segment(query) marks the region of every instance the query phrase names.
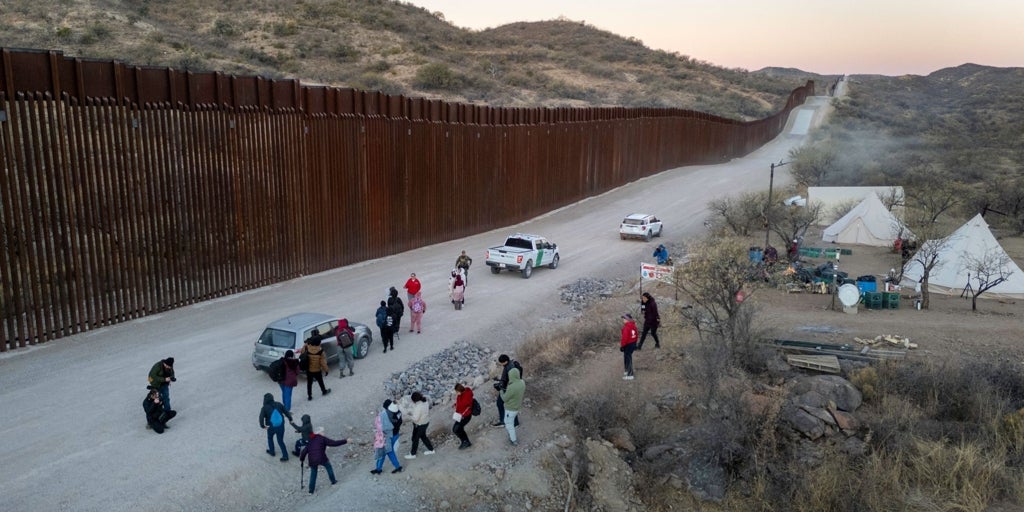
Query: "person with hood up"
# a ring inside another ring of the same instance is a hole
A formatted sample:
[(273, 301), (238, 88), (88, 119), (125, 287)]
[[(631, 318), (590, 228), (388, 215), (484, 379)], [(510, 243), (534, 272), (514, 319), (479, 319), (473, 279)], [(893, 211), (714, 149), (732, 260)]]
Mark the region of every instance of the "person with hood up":
[(261, 428), (267, 430), (267, 453), (272, 456), (276, 456), (274, 444), (274, 438), (277, 437), (277, 442), (282, 452), (282, 456), (280, 460), (284, 462), (288, 460), (288, 453), (283, 438), (285, 417), (288, 421), (292, 421), (292, 416), (284, 407), (281, 403), (275, 402), (271, 393), (264, 394), (264, 402), (260, 413), (259, 422)]
[(322, 393), (324, 396), (330, 393), (332, 389), (326, 388), (322, 375), (329, 374), (329, 368), (321, 345), (322, 337), (318, 330), (313, 329), (311, 336), (306, 342), (303, 349), (307, 356), (308, 361), (307, 378), (307, 396), (308, 400), (312, 401), (312, 386), (314, 379), (318, 383)]
[(389, 348), (394, 349), (394, 318), (387, 307), (386, 303), (383, 299), (375, 313), (376, 323), (380, 330), (382, 342), (384, 348), (383, 352), (386, 353)]
[(394, 434), (397, 430), (391, 419), (393, 414), (398, 413), (398, 406), (388, 399), (383, 402), (382, 410), (375, 416), (375, 434), (374, 443), (376, 462), (376, 469), (369, 471), (373, 474), (377, 475), (382, 473), (385, 456), (389, 459), (395, 468), (391, 474), (399, 473), (403, 470), (394, 451), (394, 442), (391, 440), (398, 437)]
[(418, 335), (421, 331), (421, 326), (423, 315), (425, 314), (427, 307), (425, 302), (422, 298), (421, 292), (417, 292), (409, 302), (409, 307), (411, 311), (411, 319), (410, 332), (416, 331)]
[(148, 381), (151, 388), (159, 391), (164, 412), (170, 412), (171, 408), (169, 394), (169, 386), (171, 382), (176, 382), (173, 366), (174, 364), (174, 357), (168, 357), (156, 363), (152, 366), (148, 376)]
[(308, 445), (313, 429), (310, 416), (308, 414), (304, 414), (301, 418), (302, 425), (297, 425), (293, 422), (290, 423), (296, 433), (300, 435), (299, 439), (296, 440), (294, 450), (292, 451), (292, 455), (299, 456), (302, 448)]
[(312, 495), (314, 492), (319, 466), (324, 466), (332, 485), (337, 483), (332, 466), (327, 456), (326, 451), (327, 447), (332, 446), (341, 446), (347, 444), (347, 439), (333, 440), (324, 435), (325, 428), (319, 425), (313, 434), (310, 435), (309, 443), (301, 452), (299, 456), (301, 464), (309, 455), (310, 473), (308, 491)]
[(292, 350), (287, 350), (283, 358), (284, 370), (284, 377), (279, 384), (282, 392), (282, 401), (284, 406), (287, 411), (291, 411), (292, 396), (294, 388), (298, 383), (298, 377), (300, 373), (300, 365)]
[(656, 301), (650, 293), (644, 292), (641, 298), (641, 306), (644, 316), (643, 330), (635, 350), (641, 350), (649, 331), (655, 342), (655, 348), (660, 348), (660, 340), (656, 331), (660, 325), (660, 315), (659, 315)]
[(419, 391), (412, 393), (411, 398), (413, 405), (410, 417), (414, 425), (412, 437), (412, 445), (410, 454), (405, 456), (406, 459), (415, 459), (417, 455), (418, 447), (421, 440), (426, 448), (425, 454), (429, 455), (434, 453), (433, 445), (426, 434), (429, 424), (429, 414), (430, 406), (428, 401)]
[(147, 429), (151, 429), (160, 435), (167, 427), (167, 422), (176, 416), (176, 411), (164, 411), (159, 390), (155, 389), (149, 389), (143, 403), (144, 410), (147, 418)]
[(354, 331), (349, 324), (347, 318), (341, 318), (339, 321), (336, 334), (338, 347), (340, 352), (339, 363), (339, 378), (345, 378), (345, 369), (347, 366), (350, 376), (354, 375), (354, 356), (353, 352), (354, 338)]
[(634, 319), (630, 313), (622, 315), (623, 325), (621, 331), (620, 346), (620, 350), (624, 355), (624, 373), (623, 380), (634, 380), (632, 357), (633, 352), (636, 348), (638, 337), (638, 331)]
[(400, 332), (400, 326), (402, 317), (404, 314), (404, 304), (399, 297), (397, 289), (392, 286), (389, 290), (389, 295), (387, 299), (387, 306), (393, 315), (394, 317), (394, 322), (392, 328), (393, 332), (396, 334)]
[(464, 305), (465, 299), (465, 282), (460, 272), (456, 270), (453, 270), (449, 282), (449, 293), (452, 303), (455, 304)]
[(509, 435), (510, 444), (517, 447), (516, 420), (521, 407), (525, 390), (525, 383), (520, 377), (519, 369), (514, 367), (508, 370), (508, 383), (505, 389), (500, 392), (500, 397), (504, 403), (505, 412), (504, 417), (504, 421), (505, 427)]
[(668, 262), (669, 258), (669, 254), (667, 248), (663, 244), (659, 244), (659, 245), (653, 253), (651, 257), (655, 257), (658, 264), (660, 265), (664, 265)]

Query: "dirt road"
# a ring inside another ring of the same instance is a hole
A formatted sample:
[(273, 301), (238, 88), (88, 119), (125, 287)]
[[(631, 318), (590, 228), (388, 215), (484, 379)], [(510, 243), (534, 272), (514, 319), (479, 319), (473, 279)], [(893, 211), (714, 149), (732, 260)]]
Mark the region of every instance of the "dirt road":
[[(402, 332), (395, 351), (382, 355), (377, 333), (369, 357), (356, 363), (356, 377), (339, 380), (335, 372), (327, 381), (335, 392), (307, 403), (302, 391), (296, 391), (293, 412), (310, 414), (333, 437), (349, 437), (361, 442), (371, 441), (372, 418), (384, 396), (381, 382), (393, 373), (462, 339), (501, 349), (516, 344), (526, 332), (573, 315), (558, 299), (558, 287), (586, 276), (612, 277), (636, 274), (659, 240), (651, 243), (620, 241), (616, 231), (622, 216), (635, 211), (655, 213), (665, 221), (665, 241), (676, 241), (701, 233), (709, 198), (766, 187), (770, 162), (778, 162), (805, 137), (785, 134), (750, 155), (723, 165), (676, 168), (515, 226), (335, 270), (121, 324), (0, 356), (0, 408), (3, 412), (0, 481), (3, 510), (127, 510), (144, 506), (151, 510), (273, 510), (288, 504), (306, 510), (418, 509), (416, 498), (400, 482), (417, 477), (411, 470), (384, 484), (371, 480), (372, 449), (359, 443), (330, 451), (340, 482), (332, 487), (322, 473), (315, 497), (299, 490), (298, 462), (283, 463), (265, 454), (265, 435), (257, 423), (264, 392), (278, 393), (277, 385), (250, 365), (251, 346), (266, 323), (296, 311), (339, 313), (352, 320), (373, 324), (373, 311), (389, 286), (401, 287), (411, 271), (420, 277), (429, 306), (421, 336)], [(542, 234), (558, 244), (563, 256), (559, 269), (538, 269), (528, 281), (514, 274), (491, 275), (484, 265), (484, 249), (514, 230)], [(163, 436), (144, 429), (142, 405), (149, 366), (166, 356), (174, 356), (178, 380), (171, 388), (171, 402), (179, 414)], [(446, 274), (463, 248), (474, 258), (464, 311), (453, 311), (446, 298)], [(828, 98), (811, 98), (803, 109), (815, 110), (814, 123), (820, 122)], [(448, 410), (435, 411), (434, 421), (447, 423)], [(788, 178), (784, 172), (775, 179), (779, 190)], [(462, 455), (451, 451), (433, 457)]]

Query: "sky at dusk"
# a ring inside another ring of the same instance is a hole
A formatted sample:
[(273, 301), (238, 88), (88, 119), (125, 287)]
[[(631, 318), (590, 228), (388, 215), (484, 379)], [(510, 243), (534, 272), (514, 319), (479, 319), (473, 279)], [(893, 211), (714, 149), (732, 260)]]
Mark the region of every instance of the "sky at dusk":
[(641, 41), (648, 47), (670, 51), (724, 67), (754, 70), (769, 66), (788, 67), (824, 74), (846, 74), (924, 75), (943, 68), (969, 63), (1001, 67), (1024, 67), (1024, 0), (848, 0), (844, 1), (824, 0), (544, 0), (411, 0), (411, 4), (444, 14), (446, 20), (457, 26), (478, 30), (519, 21), (544, 21), (563, 17)]

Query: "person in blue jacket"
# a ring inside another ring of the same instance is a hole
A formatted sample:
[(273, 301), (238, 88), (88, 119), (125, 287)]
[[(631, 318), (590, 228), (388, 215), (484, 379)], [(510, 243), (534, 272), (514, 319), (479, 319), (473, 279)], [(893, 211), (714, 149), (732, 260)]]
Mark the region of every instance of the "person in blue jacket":
[(663, 244), (659, 244), (652, 256), (656, 258), (659, 265), (664, 265), (668, 262), (669, 256), (667, 249)]

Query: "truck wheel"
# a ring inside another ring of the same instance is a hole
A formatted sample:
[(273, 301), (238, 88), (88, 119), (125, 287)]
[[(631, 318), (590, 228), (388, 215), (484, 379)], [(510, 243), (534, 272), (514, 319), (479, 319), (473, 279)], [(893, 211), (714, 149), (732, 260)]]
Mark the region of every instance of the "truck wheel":
[(499, 274), (500, 272), (500, 268), (498, 267), (490, 267), (491, 273), (494, 274)]
[(522, 277), (527, 280), (532, 274), (533, 267), (532, 260), (528, 260), (526, 264), (522, 270)]
[(620, 240), (625, 240), (627, 238), (625, 234), (620, 233)]
[[(361, 359), (366, 357), (369, 351), (370, 339), (365, 336), (361, 336), (357, 341), (355, 345), (356, 349), (353, 355), (355, 359)], [(352, 350), (351, 346), (350, 348), (346, 350)]]
[(644, 237), (645, 242), (650, 242), (652, 238), (652, 234), (651, 230), (649, 230), (645, 232)]
[(550, 264), (548, 265), (550, 269), (555, 269), (558, 267), (559, 261), (559, 256), (560, 255), (556, 254)]

